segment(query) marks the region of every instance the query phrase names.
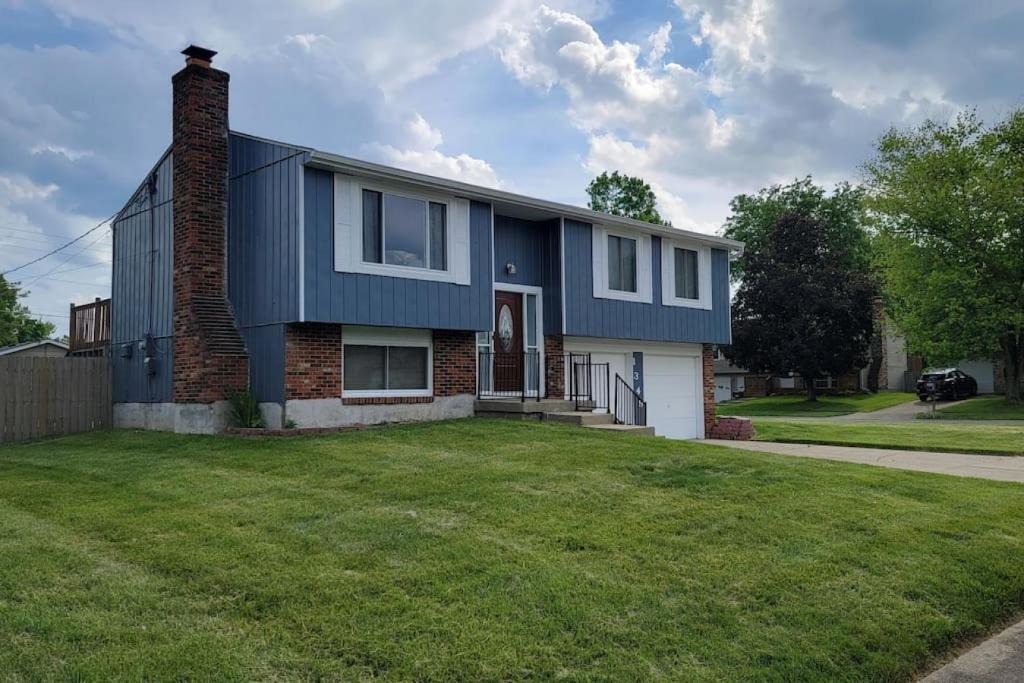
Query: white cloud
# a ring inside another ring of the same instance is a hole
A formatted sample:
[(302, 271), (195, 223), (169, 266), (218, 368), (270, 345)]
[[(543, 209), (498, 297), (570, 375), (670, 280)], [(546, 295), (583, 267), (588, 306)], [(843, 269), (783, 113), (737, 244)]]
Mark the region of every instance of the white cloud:
[(88, 157), (92, 156), (94, 152), (87, 150), (78, 150), (69, 148), (61, 145), (45, 144), (38, 144), (31, 148), (30, 153), (35, 156), (49, 154), (63, 157), (72, 162)]
[(664, 57), (671, 45), (671, 39), (672, 23), (667, 21), (663, 24), (653, 33), (649, 35), (647, 39), (650, 47), (646, 60), (649, 65), (654, 65), (659, 63)]
[(502, 184), (494, 170), (487, 162), (464, 153), (455, 155), (446, 155), (436, 148), (443, 144), (442, 132), (434, 127), (417, 112), (407, 125), (410, 136), (410, 147), (401, 150), (392, 145), (376, 144), (367, 146), (371, 153), (383, 159), (385, 163), (409, 170), (490, 187), (501, 187)]

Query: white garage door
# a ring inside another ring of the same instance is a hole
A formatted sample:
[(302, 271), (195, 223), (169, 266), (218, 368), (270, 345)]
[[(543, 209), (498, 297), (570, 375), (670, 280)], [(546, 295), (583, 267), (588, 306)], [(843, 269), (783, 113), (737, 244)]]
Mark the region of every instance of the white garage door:
[(982, 394), (990, 394), (994, 392), (994, 367), (992, 361), (965, 361), (960, 362), (956, 367), (976, 380), (978, 385), (978, 392)]
[(697, 358), (644, 353), (644, 393), (648, 411), (648, 425), (654, 426), (656, 434), (671, 438), (690, 439), (700, 437), (700, 426), (703, 422), (702, 407), (698, 399), (698, 389), (701, 385)]
[(716, 378), (715, 393), (715, 398), (716, 404), (725, 402), (731, 400), (733, 395), (731, 379), (728, 376), (724, 378)]

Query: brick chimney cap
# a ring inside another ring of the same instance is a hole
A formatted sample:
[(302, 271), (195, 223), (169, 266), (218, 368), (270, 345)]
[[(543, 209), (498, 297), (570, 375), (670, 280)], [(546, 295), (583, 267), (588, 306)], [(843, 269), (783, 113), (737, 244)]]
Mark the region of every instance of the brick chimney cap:
[(217, 53), (216, 51), (212, 50), (192, 44), (180, 52), (187, 57), (205, 62), (210, 62)]

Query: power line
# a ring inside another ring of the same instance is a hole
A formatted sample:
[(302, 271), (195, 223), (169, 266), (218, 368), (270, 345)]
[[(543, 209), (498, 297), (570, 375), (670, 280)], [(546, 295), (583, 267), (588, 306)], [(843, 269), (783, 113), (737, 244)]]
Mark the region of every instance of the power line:
[(39, 262), (60, 251), (74, 244), (90, 234), (94, 232), (112, 220), (117, 215), (116, 211), (115, 213), (80, 235), (59, 247), (39, 257), (12, 269), (9, 269), (0, 274), (1, 275), (6, 275), (22, 269)]
[(63, 261), (53, 268), (45, 273), (36, 277), (28, 284), (31, 285), (46, 276), (52, 274), (65, 265), (73, 258), (80, 255), (97, 242), (107, 236), (111, 231), (108, 227), (108, 230), (100, 235), (76, 252), (67, 256)]

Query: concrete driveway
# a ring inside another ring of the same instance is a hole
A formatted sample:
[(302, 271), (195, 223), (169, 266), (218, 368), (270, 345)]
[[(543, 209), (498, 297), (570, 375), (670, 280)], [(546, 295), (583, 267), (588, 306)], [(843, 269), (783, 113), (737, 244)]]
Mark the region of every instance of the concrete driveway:
[[(868, 422), (900, 422), (916, 420), (918, 414), (930, 412), (932, 408), (930, 403), (918, 401), (909, 401), (898, 405), (870, 412), (861, 412), (835, 416), (797, 415), (753, 416), (740, 416), (755, 421), (773, 421), (796, 422), (803, 421)], [(960, 420), (944, 417), (936, 423), (944, 424), (1001, 425), (1019, 426), (1024, 425), (1024, 421), (1018, 420)], [(963, 403), (968, 399), (958, 401), (940, 401), (936, 407), (940, 410)]]
[(1024, 483), (1024, 457), (949, 453), (872, 448), (752, 441), (706, 440), (706, 443), (744, 450), (848, 462), (900, 469), (1013, 482)]

